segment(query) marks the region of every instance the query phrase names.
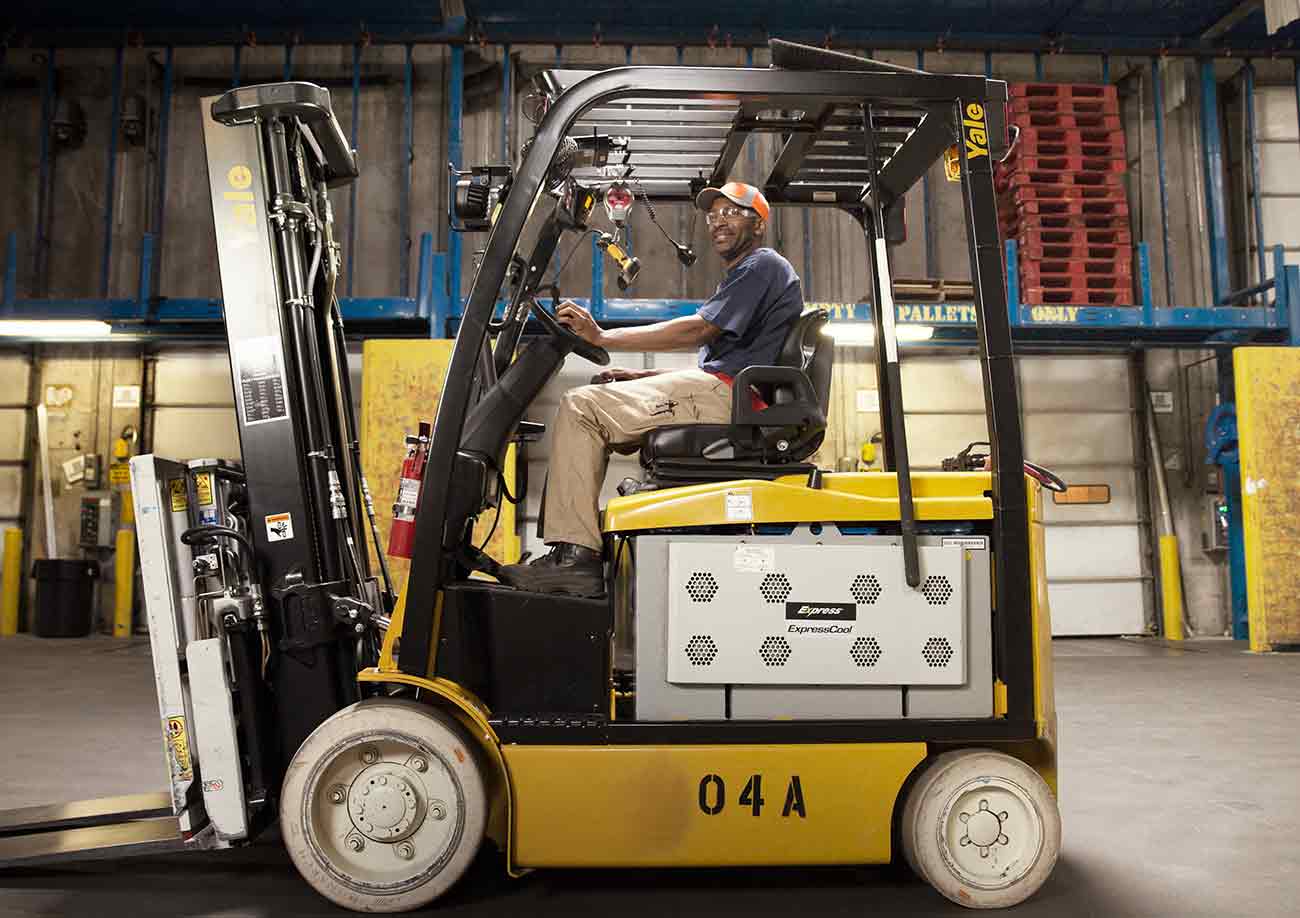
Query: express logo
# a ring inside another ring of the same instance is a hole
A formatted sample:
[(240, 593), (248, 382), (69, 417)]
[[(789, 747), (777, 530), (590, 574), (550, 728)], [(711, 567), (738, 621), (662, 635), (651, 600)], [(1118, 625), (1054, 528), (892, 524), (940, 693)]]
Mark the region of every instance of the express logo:
[(855, 621), (857, 608), (855, 603), (816, 603), (786, 602), (785, 607), (787, 620), (805, 621), (810, 620), (824, 620)]

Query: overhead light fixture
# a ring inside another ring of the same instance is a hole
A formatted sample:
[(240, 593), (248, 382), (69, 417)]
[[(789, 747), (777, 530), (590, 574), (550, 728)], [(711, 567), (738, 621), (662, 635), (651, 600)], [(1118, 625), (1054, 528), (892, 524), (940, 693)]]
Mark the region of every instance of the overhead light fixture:
[[(872, 323), (854, 322), (831, 322), (822, 327), (822, 334), (832, 337), (838, 344), (855, 345), (875, 345), (875, 331)], [(934, 326), (913, 324), (897, 324), (895, 328), (897, 340), (901, 342), (918, 342), (930, 340), (934, 334)]]
[(94, 320), (0, 320), (0, 336), (42, 339), (64, 339), (97, 338), (109, 336), (113, 330), (108, 322)]

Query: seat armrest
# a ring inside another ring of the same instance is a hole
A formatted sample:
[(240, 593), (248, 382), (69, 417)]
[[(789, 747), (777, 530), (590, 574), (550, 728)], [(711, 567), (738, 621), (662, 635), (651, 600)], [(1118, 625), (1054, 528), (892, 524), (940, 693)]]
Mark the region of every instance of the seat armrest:
[[(807, 375), (798, 368), (782, 366), (749, 366), (740, 371), (733, 383), (731, 424), (736, 425), (763, 426), (800, 426), (819, 421), (824, 422), (817, 393)], [(787, 386), (793, 389), (795, 398), (792, 402), (755, 409), (748, 392), (752, 385)]]

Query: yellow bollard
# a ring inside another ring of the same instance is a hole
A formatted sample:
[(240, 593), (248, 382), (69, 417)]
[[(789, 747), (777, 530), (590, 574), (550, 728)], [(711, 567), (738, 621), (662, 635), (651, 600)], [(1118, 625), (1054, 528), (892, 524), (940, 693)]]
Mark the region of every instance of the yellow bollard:
[(1183, 641), (1184, 637), (1183, 618), (1182, 614), (1183, 604), (1180, 573), (1180, 565), (1177, 536), (1164, 535), (1159, 538), (1164, 635), (1167, 640)]
[(4, 531), (3, 552), (3, 574), (0, 580), (0, 636), (11, 636), (17, 634), (22, 575), (23, 533), (19, 528), (9, 528)]
[(131, 638), (134, 600), (135, 532), (130, 529), (119, 529), (116, 535), (114, 568), (115, 590), (113, 636), (117, 638)]

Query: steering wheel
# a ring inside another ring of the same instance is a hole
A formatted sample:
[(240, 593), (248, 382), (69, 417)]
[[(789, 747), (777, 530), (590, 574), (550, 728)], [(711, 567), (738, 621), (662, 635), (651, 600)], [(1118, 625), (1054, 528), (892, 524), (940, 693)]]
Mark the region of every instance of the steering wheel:
[[(554, 311), (543, 306), (535, 295), (530, 298), (531, 310), (548, 333), (570, 346), (571, 350), (586, 359), (600, 366), (607, 366), (611, 359), (608, 351), (585, 340), (560, 322)], [(553, 305), (559, 298), (559, 289), (552, 284), (551, 288)]]
[(1068, 486), (1064, 480), (1047, 468), (1027, 460), (1023, 463), (1025, 473), (1036, 480), (1047, 490), (1059, 493), (1063, 493), (1068, 490)]

